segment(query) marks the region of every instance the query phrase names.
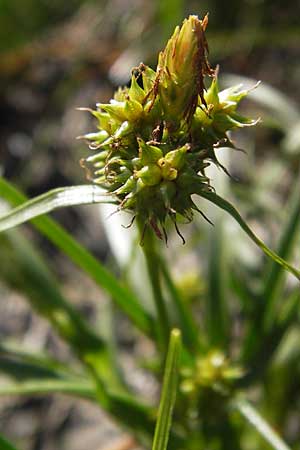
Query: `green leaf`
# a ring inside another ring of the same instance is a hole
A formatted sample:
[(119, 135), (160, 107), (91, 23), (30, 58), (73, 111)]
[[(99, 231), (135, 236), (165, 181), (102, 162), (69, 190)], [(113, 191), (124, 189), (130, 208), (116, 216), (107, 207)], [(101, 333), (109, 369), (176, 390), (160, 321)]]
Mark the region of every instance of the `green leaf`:
[(197, 324), (193, 317), (192, 313), (173, 281), (168, 269), (166, 262), (161, 257), (161, 268), (162, 276), (165, 282), (166, 287), (169, 291), (170, 295), (170, 300), (172, 303), (177, 314), (177, 320), (180, 326), (182, 333), (182, 339), (189, 349), (195, 349), (199, 350), (200, 345)]
[(215, 205), (228, 212), (238, 223), (241, 227), (255, 244), (269, 257), (275, 262), (283, 267), (288, 271), (294, 275), (300, 281), (300, 270), (295, 268), (282, 258), (266, 246), (254, 233), (249, 227), (232, 204), (231, 204), (226, 200), (216, 194), (212, 192), (201, 192), (199, 195), (215, 204)]
[[(143, 308), (139, 302), (131, 292), (127, 289), (95, 258), (83, 247), (65, 230), (53, 220), (47, 217), (40, 217), (32, 221), (33, 225), (55, 245), (67, 255), (78, 266), (82, 269), (100, 286), (108, 292), (119, 307), (141, 331), (152, 337), (153, 328), (153, 320)], [(1, 196), (13, 205), (16, 206), (25, 201), (26, 197), (17, 190), (8, 182), (0, 177), (0, 188)]]
[(14, 446), (1, 435), (0, 436), (0, 449), (3, 450), (16, 450), (18, 449)]
[(8, 381), (1, 379), (0, 392), (0, 396), (7, 395), (20, 395), (47, 394), (53, 392), (58, 392), (83, 397), (96, 401), (95, 388), (91, 381), (83, 374), (75, 373), (70, 367), (44, 354), (42, 355), (18, 349), (14, 346), (1, 343), (0, 350), (0, 370), (1, 374), (8, 378)]
[[(277, 307), (282, 301), (285, 279), (285, 273), (279, 265), (272, 261), (267, 268), (267, 273), (264, 278), (266, 280), (264, 286), (263, 292), (261, 296), (264, 301), (262, 314), (264, 321), (264, 329), (270, 329), (276, 318), (278, 312)], [(295, 188), (292, 193), (291, 198), (286, 209), (287, 213), (287, 220), (285, 226), (281, 235), (277, 252), (281, 258), (285, 259), (290, 257), (294, 248), (295, 239), (299, 238), (300, 222), (300, 175), (295, 184)]]
[[(0, 347), (0, 358), (4, 357), (16, 360), (26, 364), (30, 367), (32, 365), (39, 368), (52, 376), (54, 373), (56, 377), (65, 377), (63, 376), (72, 377), (83, 377), (82, 371), (78, 369), (74, 370), (69, 363), (65, 364), (55, 359), (49, 355), (43, 349), (43, 353), (33, 352), (22, 348), (21, 350), (18, 344), (2, 341), (1, 340)], [(17, 372), (16, 375), (24, 375), (24, 371), (20, 372)], [(13, 372), (9, 375), (13, 376)], [(0, 368), (1, 371), (1, 365)]]
[(167, 350), (169, 333), (170, 331), (170, 319), (161, 285), (161, 263), (159, 254), (157, 250), (155, 238), (152, 230), (144, 227), (144, 222), (138, 218), (137, 222), (141, 240), (143, 240), (142, 248), (146, 263), (153, 296), (153, 299), (156, 310), (156, 324), (157, 342), (164, 355)]
[(291, 450), (285, 443), (281, 438), (275, 431), (255, 409), (250, 403), (243, 399), (237, 399), (233, 401), (232, 400), (231, 404), (233, 408), (238, 410), (240, 413), (255, 429), (275, 450)]
[(95, 383), (83, 374), (79, 374), (66, 370), (64, 365), (44, 355), (39, 355), (14, 349), (11, 345), (1, 345), (0, 360), (0, 372), (10, 378), (7, 382), (1, 378), (0, 396), (11, 395), (45, 395), (51, 393), (60, 393), (84, 398), (96, 402), (124, 426), (126, 426), (134, 433), (139, 432), (146, 433), (150, 439), (152, 433), (154, 412), (152, 407), (142, 402), (135, 396), (115, 390), (111, 383), (101, 384), (101, 380), (96, 372), (95, 375)]
[(210, 346), (215, 347), (223, 348), (225, 349), (228, 343), (230, 326), (229, 314), (227, 310), (226, 293), (226, 267), (224, 243), (224, 231), (221, 222), (219, 222), (212, 228), (209, 238), (209, 249), (208, 272), (208, 292), (206, 296), (206, 322)]
[(19, 383), (15, 382), (2, 382), (0, 388), (0, 396), (25, 395), (31, 396), (34, 395), (47, 395), (53, 393), (60, 393), (96, 401), (96, 394), (95, 389), (92, 383), (86, 383), (73, 380), (56, 380), (51, 378), (49, 379), (34, 379)]
[(0, 275), (11, 287), (26, 294), (32, 308), (50, 322), (55, 330), (67, 343), (82, 362), (89, 367), (92, 366), (102, 380), (120, 385), (116, 371), (112, 363), (109, 351), (106, 344), (88, 325), (83, 318), (62, 295), (54, 278), (41, 257), (29, 241), (23, 238), (21, 234), (14, 230), (0, 236), (1, 250), (5, 263), (0, 266)]
[(179, 366), (179, 360), (181, 348), (181, 332), (177, 329), (173, 329), (171, 333), (165, 368), (163, 384), (158, 414), (153, 443), (152, 450), (166, 450), (169, 438), (173, 410), (176, 398), (177, 390), (177, 385)]
[(105, 194), (101, 188), (95, 185), (84, 185), (82, 186), (74, 186), (62, 188), (57, 188), (28, 201), (0, 218), (0, 232), (7, 230), (30, 220), (59, 208), (71, 206), (92, 204), (95, 203), (113, 203)]
[[(249, 326), (243, 347), (243, 358), (245, 362), (254, 361), (258, 371), (257, 376), (261, 376), (261, 371), (265, 368), (272, 357), (284, 334), (285, 329), (291, 322), (293, 318), (293, 313), (289, 314), (288, 319), (279, 321), (282, 313), (285, 314), (285, 308), (291, 309), (285, 291), (286, 273), (283, 268), (271, 259), (262, 278), (263, 284), (254, 303), (256, 308), (255, 315), (256, 318)], [(284, 259), (289, 258), (295, 248), (295, 242), (299, 234), (300, 218), (300, 196), (299, 179), (296, 183), (286, 207), (287, 221), (281, 234), (277, 251), (279, 256)], [(297, 307), (297, 302), (291, 299), (292, 311)]]
[(234, 292), (240, 303), (241, 310), (243, 313), (248, 315), (253, 313), (256, 303), (255, 301), (257, 297), (257, 295), (254, 291), (250, 286), (251, 283), (246, 276), (246, 274), (241, 271), (239, 267), (232, 265), (229, 271), (229, 283), (232, 290)]

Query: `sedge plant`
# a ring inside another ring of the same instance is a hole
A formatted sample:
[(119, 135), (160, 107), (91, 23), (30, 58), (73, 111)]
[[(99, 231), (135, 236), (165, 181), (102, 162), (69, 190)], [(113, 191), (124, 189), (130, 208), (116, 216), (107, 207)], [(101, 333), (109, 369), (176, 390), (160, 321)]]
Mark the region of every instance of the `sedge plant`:
[[(83, 367), (80, 373), (45, 355), (32, 355), (4, 344), (0, 347), (2, 366), (9, 360), (12, 380), (17, 369), (26, 365), (30, 375), (20, 383), (14, 382), (4, 388), (2, 393), (62, 392), (87, 398), (97, 403), (148, 448), (155, 450), (230, 449), (250, 449), (248, 442), (254, 442), (255, 448), (271, 448), (285, 450), (289, 448), (280, 436), (246, 398), (263, 375), (273, 381), (277, 368), (268, 371), (269, 363), (281, 346), (285, 332), (293, 321), (299, 300), (300, 271), (287, 262), (300, 221), (299, 190), (292, 194), (291, 213), (277, 253), (271, 250), (251, 229), (233, 205), (217, 193), (205, 170), (212, 164), (228, 173), (217, 156), (224, 145), (237, 152), (230, 133), (236, 129), (255, 126), (259, 120), (246, 118), (238, 112), (239, 102), (250, 93), (238, 85), (220, 91), (217, 70), (211, 67), (208, 60), (208, 46), (205, 35), (208, 19), (190, 16), (176, 29), (159, 55), (156, 71), (142, 63), (132, 70), (130, 87), (119, 88), (109, 103), (98, 103), (95, 110), (87, 109), (96, 118), (97, 130), (80, 137), (87, 141), (92, 154), (80, 163), (85, 168), (89, 181), (86, 185), (55, 189), (27, 202), (24, 196), (4, 179), (0, 179), (1, 197), (16, 208), (0, 218), (0, 231), (6, 231), (29, 220), (42, 233), (103, 288), (136, 328), (156, 345), (158, 362), (154, 372), (162, 388), (159, 408), (137, 397), (124, 380), (108, 342), (97, 334), (63, 296), (57, 284), (38, 251), (15, 230), (3, 234), (0, 241), (4, 253), (18, 271), (19, 277), (12, 277), (5, 266), (0, 270), (1, 276), (13, 287), (25, 291), (32, 307), (50, 321), (55, 331), (67, 342)], [(233, 289), (243, 302), (246, 321), (242, 342), (232, 347), (239, 348), (238, 356), (232, 356), (229, 317), (222, 316), (224, 307), (230, 310), (225, 300), (219, 298), (221, 278), (217, 276), (221, 255), (219, 227), (212, 224), (213, 248), (209, 267), (213, 294), (207, 303), (210, 313), (203, 317), (208, 323), (205, 331), (174, 281), (161, 252), (167, 243), (171, 224), (184, 243), (180, 217), (191, 223), (195, 214), (210, 222), (200, 206), (207, 201), (229, 213), (242, 229), (270, 260), (267, 290), (257, 295), (233, 273), (231, 279)], [(106, 202), (115, 204), (116, 211), (125, 210), (131, 215), (131, 224), (137, 228), (138, 242), (143, 251), (152, 292), (154, 312), (149, 312), (141, 300), (60, 226), (44, 214), (61, 207)], [(286, 305), (275, 316), (273, 308), (277, 308), (285, 271), (291, 272), (299, 286), (290, 292)]]

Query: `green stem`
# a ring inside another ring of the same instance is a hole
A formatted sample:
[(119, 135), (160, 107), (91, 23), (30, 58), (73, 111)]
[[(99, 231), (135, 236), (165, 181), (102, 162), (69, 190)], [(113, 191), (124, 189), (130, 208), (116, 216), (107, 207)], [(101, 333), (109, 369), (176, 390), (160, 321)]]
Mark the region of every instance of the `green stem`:
[(153, 442), (152, 450), (167, 450), (172, 420), (173, 411), (175, 403), (178, 386), (178, 376), (180, 360), (181, 344), (181, 332), (177, 329), (173, 329), (170, 336), (170, 342), (167, 355), (165, 367), (163, 384), (162, 389), (158, 415)]
[(161, 267), (160, 258), (157, 252), (155, 238), (153, 231), (149, 227), (145, 227), (144, 223), (138, 221), (138, 226), (141, 242), (142, 249), (145, 257), (149, 277), (151, 284), (152, 290), (157, 316), (157, 331), (159, 344), (164, 352), (165, 353), (167, 349), (170, 330), (169, 318), (164, 298), (163, 297), (161, 285)]
[(165, 260), (161, 257), (161, 272), (165, 282), (167, 288), (170, 293), (171, 300), (177, 314), (178, 322), (181, 328), (183, 340), (187, 344), (188, 348), (199, 349), (200, 343), (200, 339), (196, 323), (192, 314), (177, 288), (174, 283), (167, 266)]

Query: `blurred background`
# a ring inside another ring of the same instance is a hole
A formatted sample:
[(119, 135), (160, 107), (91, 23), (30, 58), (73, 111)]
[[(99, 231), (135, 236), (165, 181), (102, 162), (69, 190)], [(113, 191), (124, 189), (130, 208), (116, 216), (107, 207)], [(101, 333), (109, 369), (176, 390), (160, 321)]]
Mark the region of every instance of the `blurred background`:
[[(236, 145), (246, 150), (246, 154), (236, 152), (224, 157), (230, 172), (238, 182), (227, 179), (220, 188), (229, 190), (234, 202), (262, 237), (272, 246), (285, 216), (283, 207), (298, 174), (300, 159), (300, 95), (299, 0), (226, 0), (106, 0), (0, 0), (0, 173), (32, 197), (52, 188), (86, 183), (85, 174), (78, 161), (88, 154), (87, 146), (75, 137), (93, 130), (94, 125), (88, 113), (76, 110), (77, 107), (94, 107), (95, 103), (108, 101), (118, 85), (128, 84), (131, 69), (142, 61), (155, 69), (157, 61), (157, 52), (162, 48), (174, 27), (190, 14), (203, 15), (209, 11), (208, 39), (211, 66), (220, 65), (221, 87), (243, 82), (250, 86), (261, 80), (261, 84), (243, 105), (244, 112), (253, 117), (262, 117), (262, 125), (233, 135)], [(0, 400), (0, 430), (20, 444), (23, 450), (80, 450), (125, 449), (135, 448), (131, 438), (120, 433), (115, 426), (94, 407), (82, 402), (58, 396), (13, 399), (4, 397)], [(0, 271), (0, 339), (12, 339), (22, 345), (41, 350), (45, 347), (63, 359), (71, 358), (68, 351), (51, 332), (47, 324), (32, 313), (24, 300), (24, 293)], [(65, 295), (97, 326), (96, 312), (106, 301), (99, 289), (32, 229), (26, 226), (25, 236), (34, 240), (47, 258), (50, 266), (60, 281)], [(54, 216), (99, 258), (118, 272), (119, 264), (108, 243), (106, 221), (101, 221), (97, 207), (81, 207), (56, 212)], [(193, 285), (194, 261), (206, 250), (201, 247), (202, 230), (208, 226), (200, 221), (182, 231), (191, 235), (190, 244), (182, 248), (177, 236), (169, 252), (178, 262), (173, 272), (179, 273), (182, 265), (185, 269), (181, 282), (190, 287), (190, 296), (201, 296), (206, 283)], [(235, 250), (255, 278), (257, 253), (246, 243)], [(137, 386), (153, 389), (151, 381), (131, 366), (130, 351), (125, 354), (126, 363)], [(132, 347), (125, 320), (118, 334), (124, 349)], [(229, 238), (237, 231), (229, 227)]]

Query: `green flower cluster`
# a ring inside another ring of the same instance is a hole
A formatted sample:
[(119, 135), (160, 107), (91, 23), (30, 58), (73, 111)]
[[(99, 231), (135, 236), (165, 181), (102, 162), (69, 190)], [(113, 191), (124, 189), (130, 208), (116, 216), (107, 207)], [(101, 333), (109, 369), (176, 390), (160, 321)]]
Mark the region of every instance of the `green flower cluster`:
[[(257, 123), (236, 113), (237, 104), (248, 92), (236, 87), (219, 92), (216, 72), (210, 66), (207, 59), (207, 45), (204, 33), (207, 23), (207, 17), (200, 21), (197, 16), (191, 16), (183, 22), (182, 28), (176, 28), (164, 51), (160, 53), (156, 71), (142, 64), (133, 71), (130, 87), (120, 88), (108, 104), (97, 104), (97, 109), (91, 113), (98, 119), (98, 131), (84, 135), (94, 153), (83, 162), (86, 167), (93, 166), (93, 181), (104, 188), (116, 198), (120, 209), (130, 210), (144, 225), (152, 227), (159, 239), (165, 235), (165, 224), (167, 217), (171, 217), (176, 227), (176, 214), (180, 215), (191, 221), (194, 210), (199, 210), (190, 196), (213, 189), (204, 171), (212, 162), (219, 164), (215, 153), (217, 148), (224, 144), (232, 146), (226, 133), (232, 129)], [(203, 84), (205, 75), (212, 77), (211, 85), (206, 91)]]
[(221, 350), (216, 349), (211, 351), (205, 356), (203, 356), (196, 359), (195, 367), (187, 367), (182, 370), (182, 374), (181, 391), (187, 394), (193, 394), (200, 388), (209, 388), (225, 394), (232, 384), (244, 374), (244, 370), (239, 366), (231, 363)]

